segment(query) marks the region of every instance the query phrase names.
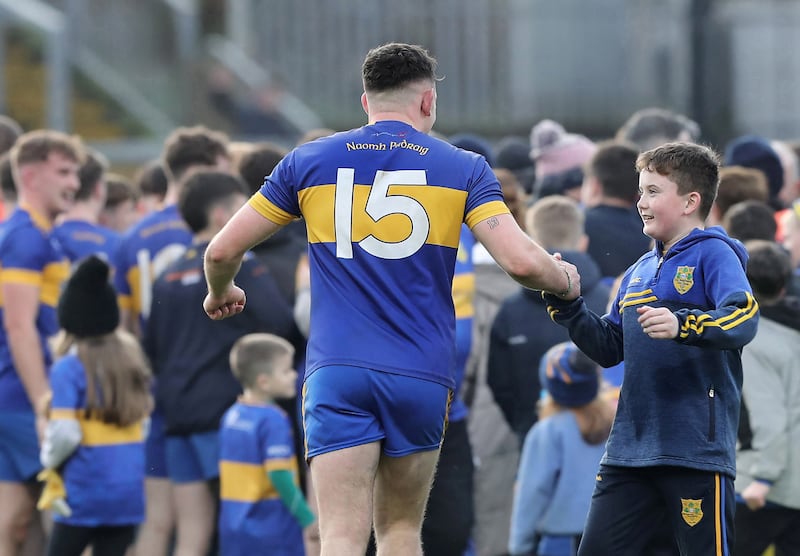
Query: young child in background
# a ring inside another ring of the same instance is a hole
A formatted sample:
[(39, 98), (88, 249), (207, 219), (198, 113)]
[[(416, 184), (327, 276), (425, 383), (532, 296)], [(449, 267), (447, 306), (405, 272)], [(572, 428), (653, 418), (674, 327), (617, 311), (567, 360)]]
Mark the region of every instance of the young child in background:
[(542, 401), (539, 420), (527, 434), (522, 452), (512, 514), (509, 550), (511, 555), (575, 556), (589, 508), (597, 471), (614, 418), (614, 406), (604, 397), (599, 396), (599, 366), (568, 341), (552, 347), (543, 357), (539, 372), (541, 383), (547, 394)]
[(58, 303), (58, 319), (64, 335), (56, 353), (64, 356), (54, 364), (50, 375), (51, 407), (40, 454), (47, 485), (39, 506), (50, 507), (54, 497), (47, 495), (54, 485), (63, 486), (63, 500), (53, 505), (55, 521), (47, 554), (51, 556), (79, 556), (87, 546), (92, 546), (93, 556), (123, 556), (134, 539), (136, 526), (144, 520), (145, 421), (153, 405), (149, 389), (151, 376), (146, 358), (135, 338), (119, 330), (119, 312), (115, 292), (109, 281), (109, 266), (100, 258), (91, 256), (80, 263), (67, 283)]
[(226, 556), (247, 556), (253, 554), (269, 554), (275, 556), (304, 556), (303, 529), (310, 535), (315, 519), (299, 487), (297, 464), (294, 454), (293, 439), (289, 417), (273, 402), (277, 398), (292, 398), (295, 394), (297, 374), (292, 365), (294, 349), (286, 340), (271, 334), (257, 333), (244, 336), (233, 345), (230, 357), (232, 371), (242, 385), (243, 393), (238, 402), (228, 410), (223, 418), (220, 436), (220, 464), (221, 508), (219, 520), (220, 552)]

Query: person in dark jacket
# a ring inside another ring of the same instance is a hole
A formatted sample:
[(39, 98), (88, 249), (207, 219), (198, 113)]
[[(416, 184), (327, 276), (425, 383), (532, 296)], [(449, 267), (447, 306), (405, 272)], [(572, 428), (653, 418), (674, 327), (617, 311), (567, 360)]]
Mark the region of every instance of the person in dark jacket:
[(213, 542), (218, 494), (218, 462), (220, 421), (225, 412), (235, 401), (241, 390), (230, 369), (229, 352), (236, 340), (249, 333), (268, 332), (285, 338), (294, 332), (292, 313), (266, 267), (251, 256), (246, 257), (235, 280), (253, 292), (244, 318), (212, 322), (199, 309), (207, 292), (202, 260), (208, 242), (246, 201), (246, 186), (237, 178), (226, 173), (204, 171), (193, 174), (186, 183), (179, 202), (180, 213), (193, 234), (193, 241), (185, 253), (158, 278), (153, 288), (153, 303), (144, 341), (145, 349), (152, 363), (156, 379), (156, 401), (162, 409), (165, 424), (167, 473), (172, 484), (177, 520), (176, 554), (207, 554)]
[[(542, 311), (546, 304), (540, 292), (522, 288), (503, 302), (492, 324), (489, 343), (487, 381), (495, 400), (511, 428), (518, 435), (521, 446), (528, 431), (537, 419), (537, 404), (541, 387), (535, 365), (552, 346), (568, 340), (568, 332), (564, 329), (553, 325), (546, 313)], [(584, 232), (583, 214), (575, 201), (566, 196), (556, 195), (542, 198), (529, 208), (526, 214), (526, 228), (528, 233), (551, 253), (560, 252), (563, 259), (575, 265), (581, 275), (582, 295), (591, 309), (602, 313), (607, 305), (610, 293), (608, 285), (601, 282), (601, 273), (597, 264), (586, 252), (587, 238)]]

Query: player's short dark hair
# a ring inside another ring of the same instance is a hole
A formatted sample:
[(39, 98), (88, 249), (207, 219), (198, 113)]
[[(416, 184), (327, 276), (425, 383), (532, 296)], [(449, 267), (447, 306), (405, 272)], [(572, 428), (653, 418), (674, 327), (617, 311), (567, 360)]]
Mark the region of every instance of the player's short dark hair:
[(200, 171), (191, 175), (186, 182), (181, 192), (178, 205), (180, 214), (193, 233), (201, 232), (209, 226), (209, 213), (215, 205), (226, 202), (236, 195), (248, 195), (246, 186), (239, 177), (227, 173), (215, 171)]
[(791, 257), (785, 249), (774, 241), (760, 240), (752, 240), (744, 243), (749, 255), (746, 273), (756, 298), (770, 300), (780, 297), (785, 291), (790, 282), (792, 274), (792, 266)]
[(16, 203), (18, 198), (17, 191), (11, 164), (10, 156), (8, 152), (5, 152), (0, 158), (0, 186), (2, 193), (2, 199), (6, 202)]
[(277, 359), (282, 356), (288, 354), (293, 356), (295, 350), (287, 340), (272, 334), (262, 333), (252, 333), (239, 338), (232, 347), (230, 354), (230, 364), (232, 372), (239, 382), (246, 388), (253, 386), (259, 374), (270, 374), (275, 371), (274, 367)]
[(168, 179), (163, 164), (160, 160), (153, 160), (149, 162), (138, 171), (134, 179), (134, 185), (142, 196), (152, 195), (156, 196), (162, 201), (166, 195), (168, 184)]
[(720, 156), (712, 149), (706, 146), (692, 143), (675, 142), (665, 144), (640, 154), (636, 161), (636, 169), (640, 172), (644, 170), (655, 172), (668, 178), (675, 183), (679, 194), (687, 194), (691, 192), (697, 192), (700, 196), (699, 216), (705, 221), (716, 197), (719, 180)]
[(624, 200), (632, 203), (636, 201), (638, 194), (638, 176), (636, 170), (636, 161), (640, 151), (631, 143), (620, 141), (606, 141), (597, 144), (597, 149), (587, 165), (587, 173), (598, 180), (605, 196)]
[(362, 66), (362, 75), (365, 92), (381, 92), (393, 90), (417, 81), (426, 81), (435, 82), (437, 61), (422, 46), (399, 43), (388, 43), (370, 50), (367, 54)]
[(137, 189), (127, 177), (118, 174), (110, 173), (106, 173), (106, 187), (107, 191), (105, 209), (112, 209), (127, 201), (136, 201), (139, 195)]
[(260, 189), (263, 184), (265, 179), (273, 170), (288, 152), (286, 149), (276, 144), (267, 142), (257, 144), (240, 159), (237, 170), (239, 174), (247, 185), (252, 195)]
[(171, 181), (178, 182), (183, 178), (187, 170), (194, 166), (214, 166), (219, 158), (228, 156), (228, 137), (224, 133), (212, 130), (204, 126), (194, 126), (192, 127), (181, 127), (172, 132), (167, 138), (164, 145), (163, 158), (165, 172)]
[(6, 115), (0, 115), (0, 154), (4, 154), (10, 150), (16, 141), (23, 133), (22, 128), (18, 122)]
[(103, 154), (91, 148), (87, 148), (86, 157), (78, 172), (80, 185), (75, 195), (75, 201), (85, 201), (91, 197), (97, 183), (102, 180), (109, 166), (108, 161)]
[(728, 210), (723, 217), (722, 225), (730, 236), (743, 242), (756, 239), (770, 241), (774, 241), (777, 233), (777, 224), (775, 220), (774, 211), (767, 203), (753, 200), (749, 200), (734, 204)]

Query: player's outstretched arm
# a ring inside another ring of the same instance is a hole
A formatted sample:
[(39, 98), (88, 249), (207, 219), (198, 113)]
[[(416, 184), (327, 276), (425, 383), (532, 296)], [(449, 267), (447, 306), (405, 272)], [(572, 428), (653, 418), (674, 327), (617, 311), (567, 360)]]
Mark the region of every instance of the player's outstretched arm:
[(523, 232), (510, 214), (502, 214), (487, 218), (475, 225), (472, 230), (478, 240), (482, 243), (497, 262), (512, 278), (527, 288), (546, 291), (557, 295), (566, 300), (576, 299), (580, 294), (580, 277), (575, 266), (552, 255), (532, 240)]

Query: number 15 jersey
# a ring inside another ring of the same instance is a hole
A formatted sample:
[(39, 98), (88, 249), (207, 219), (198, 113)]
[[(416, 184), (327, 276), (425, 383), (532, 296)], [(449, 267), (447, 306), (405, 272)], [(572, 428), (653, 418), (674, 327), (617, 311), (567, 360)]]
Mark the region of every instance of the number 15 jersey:
[(452, 297), (452, 280), (462, 221), (471, 228), (484, 219), (507, 212), (498, 181), (483, 157), (460, 149), (397, 121), (385, 121), (337, 134), (298, 147), (284, 158), (248, 203), (266, 218), (283, 225), (298, 217), (305, 217), (308, 234), (312, 297), (311, 322), (307, 356), (306, 378), (322, 365), (351, 365), (430, 380), (454, 389), (455, 343), (455, 318)]

